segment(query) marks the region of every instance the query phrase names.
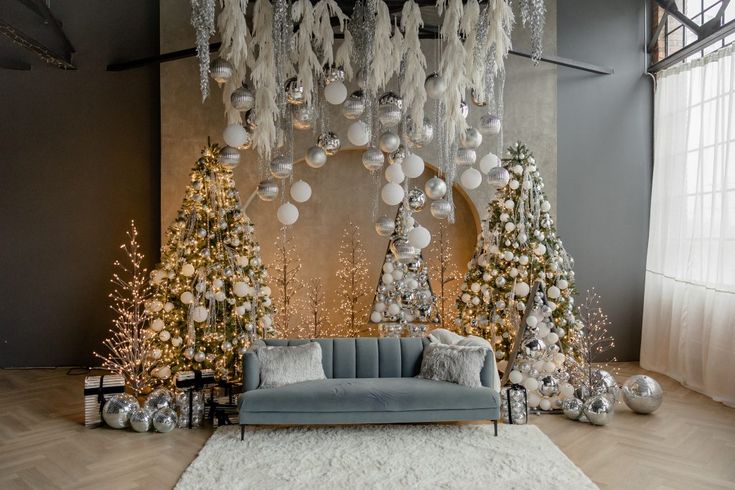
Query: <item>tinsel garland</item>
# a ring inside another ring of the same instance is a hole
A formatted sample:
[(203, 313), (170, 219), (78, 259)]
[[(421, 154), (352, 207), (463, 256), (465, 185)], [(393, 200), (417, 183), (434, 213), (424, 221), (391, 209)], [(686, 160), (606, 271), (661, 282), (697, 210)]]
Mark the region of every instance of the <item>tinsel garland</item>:
[(402, 54), (405, 73), (400, 85), (400, 91), (404, 101), (404, 107), (408, 112), (408, 116), (417, 124), (423, 124), (424, 114), (424, 105), (427, 99), (426, 90), (424, 84), (426, 77), (426, 58), (421, 49), (419, 31), (423, 24), (420, 8), (414, 0), (404, 3), (401, 16), (401, 27), (405, 33)]
[(545, 0), (521, 0), (520, 5), (520, 9), (522, 25), (529, 28), (531, 35), (531, 58), (536, 64), (540, 59), (542, 54), (543, 40), (543, 33), (545, 21), (546, 9)]
[(269, 160), (277, 138), (276, 123), (278, 115), (276, 76), (275, 51), (273, 36), (273, 8), (269, 0), (257, 0), (254, 9), (254, 35), (253, 42), (259, 49), (258, 61), (255, 65), (251, 75), (255, 91), (255, 115), (256, 127), (253, 132), (253, 146), (265, 160)]
[(218, 27), (222, 41), (222, 45), (219, 51), (221, 57), (229, 61), (234, 68), (236, 74), (226, 82), (223, 88), (223, 101), (225, 108), (225, 116), (228, 124), (242, 122), (240, 111), (232, 107), (231, 100), (231, 94), (245, 81), (247, 72), (247, 60), (249, 56), (249, 47), (250, 33), (248, 28), (246, 16), (248, 0), (221, 0), (222, 9), (217, 19)]
[(191, 0), (192, 13), (191, 18), (191, 23), (194, 28), (195, 34), (197, 55), (199, 62), (200, 88), (202, 96), (202, 101), (205, 101), (209, 94), (209, 74), (210, 58), (209, 41), (211, 37), (215, 32), (215, 0)]

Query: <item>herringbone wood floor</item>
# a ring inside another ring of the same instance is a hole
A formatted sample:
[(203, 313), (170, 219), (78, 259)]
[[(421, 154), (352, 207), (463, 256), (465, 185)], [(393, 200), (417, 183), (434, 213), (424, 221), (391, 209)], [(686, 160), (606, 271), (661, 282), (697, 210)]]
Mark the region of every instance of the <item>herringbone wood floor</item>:
[[(94, 488), (117, 489), (140, 488), (154, 489), (172, 487), (209, 436), (211, 429), (177, 430), (168, 434), (140, 434), (103, 428), (86, 430), (82, 425), (82, 376), (67, 376), (65, 369), (49, 370), (0, 371), (0, 488)], [(602, 488), (621, 489), (735, 489), (735, 411), (687, 389), (665, 376), (654, 374), (665, 390), (665, 404), (652, 416), (637, 416), (622, 405), (618, 406), (615, 419), (611, 425), (598, 428), (551, 415), (532, 417), (531, 422), (538, 425), (574, 462)], [(634, 364), (621, 364), (620, 380), (641, 370)]]

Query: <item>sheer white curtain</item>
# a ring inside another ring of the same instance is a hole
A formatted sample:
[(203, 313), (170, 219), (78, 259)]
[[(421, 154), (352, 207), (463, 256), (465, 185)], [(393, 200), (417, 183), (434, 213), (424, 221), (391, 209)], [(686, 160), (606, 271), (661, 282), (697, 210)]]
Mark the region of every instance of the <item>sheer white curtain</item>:
[(667, 70), (658, 79), (654, 108), (654, 166), (640, 366), (672, 376), (690, 388), (735, 407), (735, 66), (735, 50), (729, 46), (700, 59)]

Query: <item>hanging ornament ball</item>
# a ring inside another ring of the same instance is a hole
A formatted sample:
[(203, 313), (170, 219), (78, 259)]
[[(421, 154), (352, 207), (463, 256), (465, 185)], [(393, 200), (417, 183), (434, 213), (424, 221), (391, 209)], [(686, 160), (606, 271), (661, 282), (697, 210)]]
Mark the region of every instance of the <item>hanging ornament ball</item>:
[(460, 178), (460, 181), (463, 187), (468, 190), (472, 190), (478, 188), (482, 182), (482, 174), (477, 169), (470, 167), (463, 171)]
[(402, 98), (393, 92), (387, 92), (379, 98), (378, 107), (378, 118), (381, 124), (385, 127), (395, 127), (401, 121), (402, 115), (402, 110), (403, 102)]
[(310, 185), (306, 181), (300, 180), (291, 184), (290, 194), (293, 200), (299, 203), (305, 202), (309, 200), (312, 194), (312, 190)]
[(317, 144), (319, 146), (326, 152), (327, 156), (333, 156), (340, 150), (341, 146), (341, 142), (335, 133), (331, 131), (323, 133), (318, 137)]
[(473, 165), (476, 160), (476, 152), (474, 149), (466, 148), (458, 148), (455, 158), (455, 163), (462, 166), (467, 165)]
[(435, 72), (431, 74), (426, 78), (424, 86), (428, 97), (435, 100), (440, 99), (443, 95), (447, 88), (447, 84), (442, 76)]
[(274, 158), (270, 165), (270, 171), (272, 176), (278, 179), (283, 179), (287, 178), (291, 176), (293, 172), (293, 163), (288, 156), (279, 156)]
[(315, 169), (323, 167), (327, 160), (327, 155), (325, 151), (319, 146), (315, 145), (307, 149), (305, 157), (306, 164)]
[(508, 171), (503, 167), (492, 167), (488, 173), (488, 180), (491, 185), (496, 188), (499, 189), (507, 185), (510, 179), (510, 175)]
[(209, 314), (209, 310), (205, 307), (200, 305), (195, 307), (192, 311), (192, 319), (196, 322), (200, 323), (207, 320)]
[(232, 64), (228, 61), (222, 58), (217, 58), (211, 62), (209, 71), (210, 75), (218, 84), (222, 84), (228, 81), (234, 74), (234, 68)]
[(344, 83), (339, 80), (337, 80), (327, 84), (324, 88), (324, 95), (327, 102), (333, 105), (339, 105), (343, 103), (346, 99), (348, 94), (347, 89)]
[(501, 127), (501, 122), (500, 118), (494, 115), (490, 114), (484, 114), (480, 119), (477, 130), (484, 135), (496, 135), (500, 133)]
[(286, 94), (286, 98), (289, 103), (296, 106), (304, 104), (305, 100), (305, 93), (303, 85), (299, 84), (296, 77), (292, 77), (286, 81), (284, 89)]
[(425, 185), (424, 189), (427, 196), (433, 200), (442, 199), (445, 195), (447, 191), (447, 186), (444, 180), (440, 178), (435, 176), (428, 180)]
[(257, 193), (259, 198), (264, 201), (269, 202), (274, 200), (278, 194), (279, 190), (278, 186), (274, 180), (268, 179), (262, 181), (258, 184)]
[(300, 106), (293, 109), (292, 114), (292, 124), (295, 129), (301, 130), (305, 130), (313, 128), (314, 118), (314, 113), (313, 109), (311, 105), (304, 104)]
[(410, 143), (415, 148), (420, 148), (428, 144), (432, 141), (434, 134), (434, 128), (430, 120), (425, 117), (422, 125), (416, 125), (410, 117), (406, 117), (406, 136)]
[(426, 196), (424, 192), (420, 189), (415, 187), (409, 191), (407, 200), (410, 209), (415, 212), (420, 212), (424, 208), (426, 201)]
[(471, 127), (466, 129), (466, 131), (460, 134), (460, 146), (463, 148), (467, 148), (476, 149), (481, 145), (482, 141), (482, 134), (476, 129)]
[(614, 404), (606, 397), (602, 395), (594, 395), (585, 401), (583, 409), (583, 413), (592, 425), (604, 426), (611, 422), (614, 415)]
[(146, 432), (150, 430), (152, 421), (152, 414), (142, 409), (138, 409), (133, 411), (132, 411), (129, 418), (129, 422), (132, 429), (137, 432)]
[(124, 393), (118, 393), (111, 396), (104, 404), (102, 411), (102, 417), (105, 423), (110, 427), (116, 429), (121, 429), (129, 426), (129, 418), (132, 412), (140, 409), (137, 399), (132, 395)]
[(369, 129), (366, 123), (362, 121), (356, 121), (349, 126), (347, 134), (347, 138), (350, 143), (355, 146), (365, 146), (369, 143), (370, 135)]
[(397, 150), (400, 144), (400, 138), (394, 131), (388, 130), (382, 133), (379, 138), (379, 145), (380, 149), (384, 152), (389, 153), (393, 152)]
[(622, 391), (623, 400), (630, 409), (639, 414), (650, 414), (660, 407), (663, 397), (663, 392), (659, 383), (654, 379), (645, 375), (633, 375), (624, 383)]
[(233, 293), (238, 297), (243, 297), (247, 296), (250, 292), (250, 288), (247, 283), (242, 281), (238, 281), (233, 284)]
[(387, 216), (382, 216), (376, 220), (375, 225), (375, 229), (377, 234), (382, 237), (387, 237), (393, 234), (395, 230), (395, 221), (391, 218)]
[(245, 118), (247, 126), (251, 131), (257, 128), (256, 117), (256, 115), (254, 109), (253, 109), (246, 111)]
[(234, 123), (226, 126), (223, 132), (223, 139), (226, 145), (231, 147), (238, 148), (245, 146), (250, 141), (250, 137), (245, 128), (240, 123)]
[[(385, 178), (388, 182), (397, 184), (401, 184), (405, 179), (405, 175), (401, 166), (402, 165), (391, 165), (386, 168), (385, 173)], [(401, 199), (404, 197), (402, 195)]]
[(433, 217), (437, 219), (447, 219), (451, 213), (452, 207), (451, 203), (449, 201), (442, 199), (431, 202), (430, 211)]
[(487, 174), (494, 168), (500, 166), (500, 160), (496, 155), (492, 153), (488, 153), (488, 154), (482, 157), (479, 162), (479, 169), (483, 174)]
[(365, 111), (365, 106), (364, 93), (361, 89), (352, 93), (344, 102), (342, 108), (342, 112), (345, 118), (352, 120), (358, 119)]
[(397, 205), (403, 201), (404, 195), (404, 190), (398, 183), (390, 182), (383, 186), (381, 193), (381, 198), (383, 202), (391, 206)]
[(255, 100), (254, 95), (247, 85), (243, 85), (233, 91), (230, 97), (230, 101), (233, 108), (238, 111), (247, 111), (253, 108)]
[(166, 407), (158, 410), (153, 414), (152, 424), (157, 433), (167, 433), (171, 431), (176, 427), (177, 421), (177, 416), (175, 411), (171, 408)]
[(235, 168), (239, 164), (240, 158), (240, 153), (238, 149), (230, 146), (224, 146), (220, 151), (218, 160), (221, 165), (226, 169), (230, 170)]
[(425, 165), (424, 161), (421, 157), (414, 153), (409, 153), (403, 160), (402, 164), (402, 168), (406, 177), (411, 178), (416, 178), (420, 177), (423, 173), (425, 169)]
[(406, 155), (406, 147), (402, 144), (393, 152), (389, 153), (387, 157), (389, 164), (393, 165), (397, 164), (401, 164), (405, 161)]
[(424, 249), (430, 244), (431, 240), (431, 235), (428, 229), (420, 225), (415, 227), (408, 232), (408, 239), (410, 244), (419, 249)]
[(369, 147), (362, 155), (362, 164), (368, 171), (372, 172), (378, 170), (382, 168), (384, 164), (385, 157), (382, 151), (376, 147)]
[(298, 208), (293, 204), (289, 202), (285, 202), (278, 208), (277, 213), (277, 218), (280, 223), (286, 226), (289, 226), (293, 224), (298, 220), (299, 214)]

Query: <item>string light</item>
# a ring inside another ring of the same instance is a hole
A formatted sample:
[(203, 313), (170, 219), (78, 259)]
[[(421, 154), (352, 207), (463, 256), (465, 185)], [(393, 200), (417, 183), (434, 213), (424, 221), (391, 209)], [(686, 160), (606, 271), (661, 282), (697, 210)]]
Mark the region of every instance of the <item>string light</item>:
[(367, 282), (368, 270), (365, 249), (360, 237), (359, 227), (350, 220), (342, 234), (342, 241), (338, 250), (338, 261), (340, 266), (336, 274), (339, 284), (337, 293), (338, 303), (339, 324), (346, 330), (343, 334), (350, 337), (359, 335), (361, 323), (357, 321), (365, 316), (360, 306), (362, 301), (368, 294)]

